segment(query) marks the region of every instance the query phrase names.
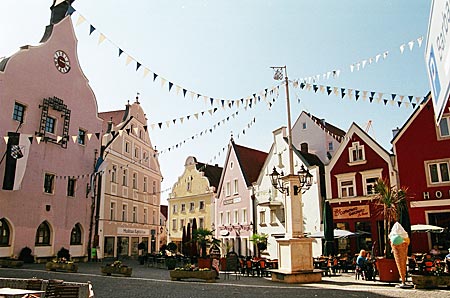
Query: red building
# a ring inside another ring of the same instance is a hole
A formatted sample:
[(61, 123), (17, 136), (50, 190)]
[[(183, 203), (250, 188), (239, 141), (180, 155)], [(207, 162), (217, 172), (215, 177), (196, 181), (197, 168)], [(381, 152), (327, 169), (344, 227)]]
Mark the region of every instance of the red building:
[(436, 246), (445, 254), (450, 246), (450, 179), (449, 174), (450, 152), (450, 106), (448, 102), (444, 114), (439, 126), (435, 122), (434, 113), (431, 96), (428, 96), (420, 106), (397, 133), (392, 142), (396, 159), (396, 169), (398, 170), (399, 180), (402, 186), (408, 187), (410, 196), (409, 201), (411, 224), (428, 224), (435, 225), (445, 228), (444, 232), (439, 234), (429, 233), (413, 233), (411, 238), (412, 252), (425, 252)]
[(392, 163), (393, 156), (383, 148), (355, 123), (353, 123), (340, 146), (328, 165), (326, 166), (325, 175), (327, 190), (327, 198), (332, 209), (335, 228), (348, 230), (357, 233), (358, 237), (337, 240), (337, 248), (339, 253), (355, 253), (362, 249), (373, 250), (375, 255), (379, 255), (383, 246), (382, 240), (384, 235), (382, 214), (379, 207), (372, 203), (375, 193), (374, 186), (378, 178), (387, 179), (392, 187), (396, 185), (396, 177)]

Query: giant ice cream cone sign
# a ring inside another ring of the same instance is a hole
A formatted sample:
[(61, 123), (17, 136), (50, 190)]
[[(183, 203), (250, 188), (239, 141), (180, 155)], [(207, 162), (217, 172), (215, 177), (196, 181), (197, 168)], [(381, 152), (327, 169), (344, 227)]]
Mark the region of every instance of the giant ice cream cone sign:
[(396, 263), (403, 285), (404, 285), (406, 281), (407, 261), (407, 256), (408, 248), (410, 241), (409, 237), (407, 233), (401, 225), (400, 223), (396, 222), (393, 226), (389, 236), (390, 241)]

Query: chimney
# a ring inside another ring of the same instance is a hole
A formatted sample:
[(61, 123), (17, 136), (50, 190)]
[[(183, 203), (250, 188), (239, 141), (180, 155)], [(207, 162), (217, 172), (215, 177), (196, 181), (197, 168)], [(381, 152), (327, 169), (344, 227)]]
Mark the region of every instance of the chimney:
[(300, 146), (300, 151), (303, 153), (308, 153), (308, 143), (304, 142), (305, 143), (301, 143)]

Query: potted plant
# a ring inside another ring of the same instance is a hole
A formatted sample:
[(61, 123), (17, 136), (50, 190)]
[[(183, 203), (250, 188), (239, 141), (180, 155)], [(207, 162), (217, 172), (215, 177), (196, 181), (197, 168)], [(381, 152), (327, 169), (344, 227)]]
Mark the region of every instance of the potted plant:
[(175, 258), (175, 254), (178, 247), (177, 246), (175, 242), (171, 242), (167, 244), (166, 249), (167, 250), (169, 251), (170, 255), (171, 256), (166, 256), (165, 263), (168, 269), (169, 270), (174, 270), (177, 264), (177, 259)]
[(192, 239), (193, 245), (199, 245), (201, 249), (201, 256), (198, 260), (198, 267), (201, 268), (211, 268), (211, 259), (207, 257), (207, 247), (213, 242), (212, 235), (213, 237), (213, 232), (208, 229), (200, 228), (193, 231)]
[(25, 263), (34, 263), (34, 256), (32, 255), (32, 251), (29, 247), (25, 246), (27, 247), (22, 248), (19, 254), (19, 255), (18, 259), (24, 262)]
[(250, 241), (251, 241), (256, 245), (257, 249), (258, 256), (260, 259), (261, 255), (261, 251), (265, 251), (263, 250), (267, 249), (267, 243), (268, 235), (263, 233), (264, 234), (253, 234), (251, 237)]
[(17, 257), (13, 256), (12, 256), (8, 258), (1, 258), (0, 261), (0, 267), (13, 268), (17, 268), (22, 267), (22, 266), (24, 262), (21, 260), (17, 259)]
[(127, 276), (131, 276), (132, 272), (132, 268), (125, 265), (121, 262), (121, 261), (117, 260), (112, 263), (101, 267), (101, 271), (102, 273), (108, 275), (106, 276), (110, 276), (113, 274), (119, 274)]
[(68, 250), (63, 247), (58, 251), (57, 256), (57, 258), (51, 261), (46, 263), (46, 270), (51, 271), (61, 270), (71, 272), (77, 272), (78, 268), (78, 265), (74, 263), (74, 262), (70, 260), (70, 255), (69, 250)]
[(170, 271), (170, 276), (171, 280), (177, 280), (193, 278), (196, 279), (202, 279), (208, 282), (215, 282), (217, 274), (215, 270), (211, 270), (208, 268), (200, 268), (190, 264), (186, 264), (186, 265), (182, 267), (176, 268), (175, 269)]
[(396, 187), (392, 187), (387, 179), (378, 179), (374, 187), (376, 194), (374, 198), (375, 205), (377, 206), (383, 218), (384, 242), (384, 252), (383, 256), (377, 258), (377, 266), (380, 281), (389, 282), (398, 282), (400, 277), (391, 249), (388, 235), (391, 228), (392, 223), (399, 220), (401, 207), (406, 206), (404, 202), (407, 196), (407, 189), (402, 187), (398, 188)]

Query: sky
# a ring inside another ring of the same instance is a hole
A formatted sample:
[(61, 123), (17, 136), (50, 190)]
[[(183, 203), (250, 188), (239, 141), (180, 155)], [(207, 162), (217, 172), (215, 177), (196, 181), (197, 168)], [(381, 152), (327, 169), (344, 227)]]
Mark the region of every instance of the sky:
[[(274, 80), (272, 66), (287, 66), (292, 122), (305, 110), (347, 132), (353, 121), (364, 129), (387, 150), (391, 153), (392, 130), (403, 125), (413, 111), (408, 96), (413, 96), (412, 102), (427, 95), (430, 89), (426, 72), (424, 56), (431, 2), (424, 0), (343, 0), (339, 1), (267, 0), (173, 0), (169, 1), (143, 0), (126, 1), (112, 0), (75, 0), (72, 20), (78, 41), (78, 57), (81, 66), (96, 96), (99, 112), (124, 109), (128, 101), (133, 102), (137, 94), (148, 119), (150, 140), (159, 152), (159, 161), (163, 177), (161, 201), (165, 205), (171, 188), (184, 171), (184, 162), (188, 156), (195, 156), (198, 161), (223, 166), (229, 141), (232, 135), (236, 144), (268, 152), (273, 141), (272, 131), (287, 125), (286, 96), (284, 84), (279, 87), (279, 95), (264, 97), (264, 91), (279, 86), (280, 82)], [(52, 0), (0, 0), (3, 13), (0, 19), (0, 57), (13, 55), (23, 44), (37, 45), (49, 23)], [(363, 97), (363, 91), (375, 92), (373, 101)], [(310, 89), (298, 87), (297, 81), (312, 84)], [(260, 100), (247, 105), (254, 93)], [(177, 93), (178, 86), (188, 91), (184, 98), (182, 90)], [(360, 91), (358, 100), (354, 99), (356, 90)], [(326, 86), (332, 87), (328, 96)], [(347, 95), (342, 98), (341, 87)], [(96, 29), (90, 34), (91, 25)], [(124, 52), (119, 57), (119, 48)], [(169, 83), (174, 85), (169, 92)]]

